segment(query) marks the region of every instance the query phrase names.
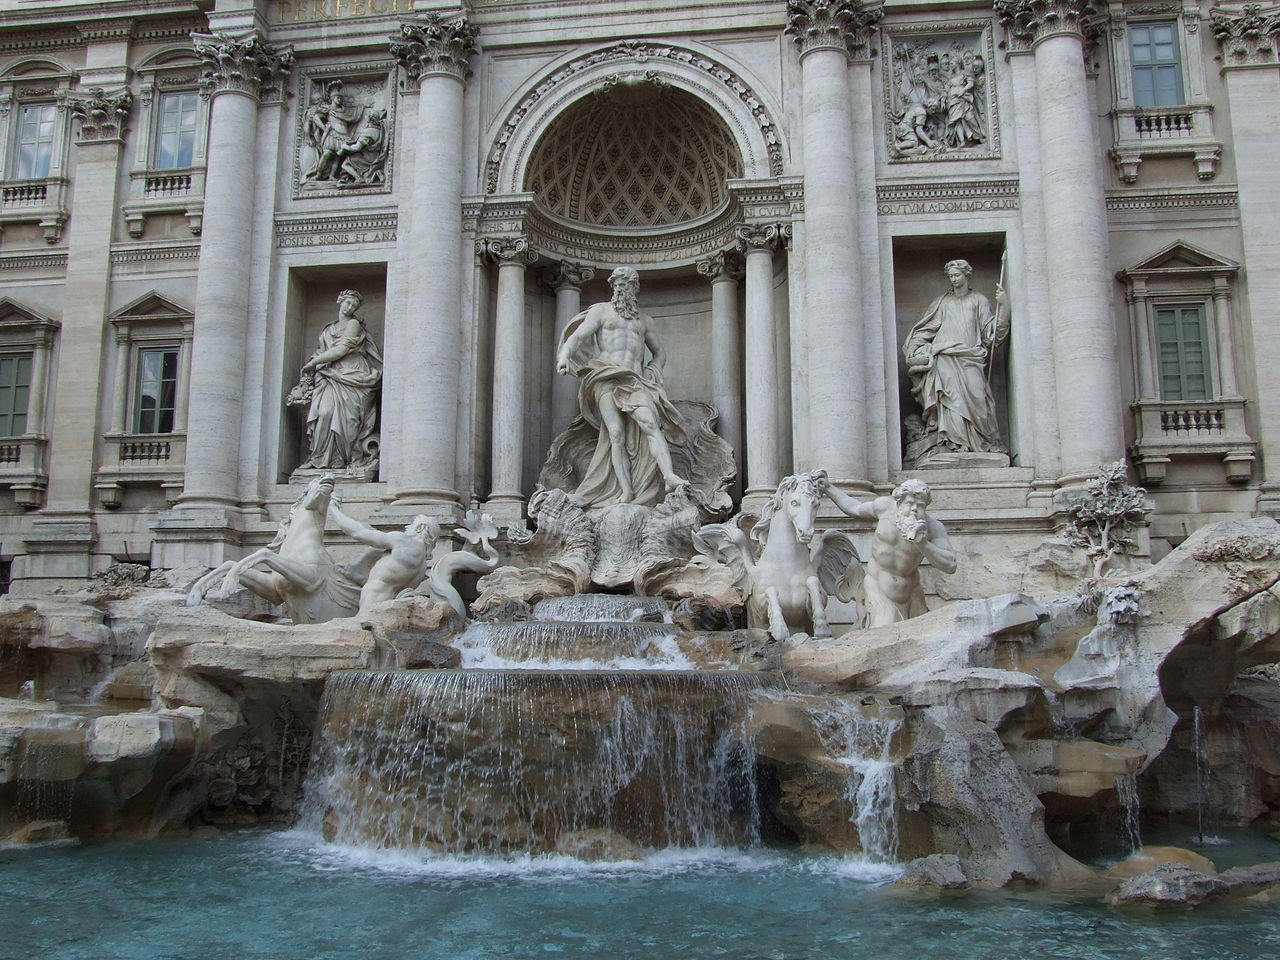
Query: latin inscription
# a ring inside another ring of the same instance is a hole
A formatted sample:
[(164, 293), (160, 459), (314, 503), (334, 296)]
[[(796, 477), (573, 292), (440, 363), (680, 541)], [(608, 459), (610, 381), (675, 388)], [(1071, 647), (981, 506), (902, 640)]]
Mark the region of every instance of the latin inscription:
[(274, 6), (274, 23), (281, 24), (382, 16), (394, 14), (407, 14), (412, 12), (413, 0), (279, 0)]
[(337, 232), (317, 234), (282, 236), (277, 237), (277, 248), (283, 248), (343, 245), (365, 243), (392, 242), (396, 241), (396, 231), (360, 232)]
[(905, 215), (1018, 210), (1019, 206), (1017, 198), (1003, 198), (999, 199), (939, 201), (907, 201), (878, 203), (878, 211), (879, 215)]

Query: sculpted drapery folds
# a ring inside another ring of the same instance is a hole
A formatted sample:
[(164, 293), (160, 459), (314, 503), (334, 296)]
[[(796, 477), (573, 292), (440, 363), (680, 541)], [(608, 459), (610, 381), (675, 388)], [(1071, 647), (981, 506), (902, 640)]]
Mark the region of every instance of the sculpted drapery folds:
[[(686, 438), (679, 413), (667, 397), (661, 374), (663, 353), (650, 318), (639, 310), (637, 302), (639, 279), (636, 270), (624, 267), (616, 269), (608, 280), (613, 288), (612, 301), (593, 305), (568, 324), (557, 357), (557, 372), (576, 375), (580, 379), (579, 400), (581, 416), (599, 431), (595, 452), (573, 496), (591, 507), (618, 503), (654, 504), (686, 481), (675, 474), (668, 442), (683, 444)], [(645, 361), (646, 347), (652, 356)]]
[(921, 406), (927, 445), (968, 452), (1004, 452), (989, 382), (990, 353), (1009, 336), (1009, 318), (1003, 288), (997, 284), (997, 308), (993, 314), (987, 297), (968, 288), (972, 269), (966, 260), (953, 260), (944, 267), (953, 289), (934, 300), (920, 321), (911, 329), (903, 348), (907, 369), (912, 381), (912, 393)]
[(310, 451), (305, 467), (328, 469), (361, 467), (376, 459), (377, 392), (382, 378), (382, 357), (356, 312), (363, 300), (356, 290), (345, 290), (338, 296), (339, 316), (322, 330), (317, 351), (302, 367), (303, 379), (287, 400), (292, 406), (308, 402), (307, 427)]

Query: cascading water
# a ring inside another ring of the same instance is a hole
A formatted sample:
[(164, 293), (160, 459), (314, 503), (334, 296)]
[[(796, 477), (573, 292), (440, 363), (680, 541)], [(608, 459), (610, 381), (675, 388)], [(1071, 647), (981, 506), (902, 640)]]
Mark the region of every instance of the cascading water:
[(1128, 773), (1115, 778), (1115, 785), (1122, 812), (1122, 825), (1124, 841), (1130, 854), (1137, 854), (1142, 848), (1140, 825), (1140, 804), (1135, 773)]
[(820, 741), (828, 753), (850, 769), (846, 797), (854, 811), (851, 821), (856, 826), (864, 853), (876, 861), (889, 862), (896, 860), (898, 842), (897, 799), (894, 762), (890, 757), (893, 739), (902, 724), (896, 716), (874, 716), (865, 714), (852, 703), (834, 702), (809, 714)]
[(419, 849), (448, 853), (550, 852), (582, 831), (606, 831), (642, 848), (748, 845), (756, 841), (755, 751), (743, 729), (751, 693), (761, 678), (746, 673), (453, 670), (449, 671), (350, 672), (330, 675), (322, 702), (317, 744), (307, 781), (303, 818), (332, 841), (344, 844)]
[(674, 627), (660, 623), (604, 621), (588, 622), (524, 621), (507, 623), (473, 623), (457, 641), (464, 668), (491, 669), (693, 669), (693, 664), (681, 651), (673, 636)]
[(1193, 729), (1197, 800), (1197, 843), (1203, 845), (1205, 841), (1205, 809), (1207, 801), (1205, 751), (1205, 732), (1202, 708), (1196, 704), (1193, 710)]

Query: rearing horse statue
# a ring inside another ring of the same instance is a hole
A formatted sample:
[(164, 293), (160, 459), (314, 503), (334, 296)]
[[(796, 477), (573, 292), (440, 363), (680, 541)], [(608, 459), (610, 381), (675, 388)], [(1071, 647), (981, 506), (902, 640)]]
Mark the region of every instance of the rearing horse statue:
[(312, 624), (354, 615), (359, 605), (360, 583), (335, 562), (324, 545), (324, 527), (335, 485), (333, 474), (324, 474), (309, 483), (306, 491), (292, 507), (288, 518), (272, 545), (255, 551), (239, 561), (228, 561), (200, 579), (191, 589), (186, 600), (189, 605), (197, 603), (218, 578), (223, 579), (219, 594), (225, 598), (242, 586), (273, 604), (284, 605), (294, 624)]
[(826, 491), (827, 476), (824, 470), (786, 477), (762, 509), (758, 522), (752, 527), (750, 540), (733, 521), (705, 526), (694, 535), (694, 543), (702, 553), (731, 567), (737, 586), (745, 598), (749, 627), (766, 627), (774, 640), (786, 640), (792, 632), (807, 632), (818, 638), (832, 635), (824, 608), (831, 593), (846, 601), (853, 600), (863, 571), (852, 541), (842, 532), (828, 531), (815, 536), (813, 527), (818, 505)]

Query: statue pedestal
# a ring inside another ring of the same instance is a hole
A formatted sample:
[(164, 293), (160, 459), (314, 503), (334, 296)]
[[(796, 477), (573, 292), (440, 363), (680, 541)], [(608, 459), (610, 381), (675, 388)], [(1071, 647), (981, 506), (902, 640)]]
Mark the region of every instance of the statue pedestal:
[(995, 452), (983, 452), (957, 451), (934, 448), (913, 462), (905, 464), (916, 469), (1004, 468), (1010, 466), (1010, 458), (1007, 454)]

